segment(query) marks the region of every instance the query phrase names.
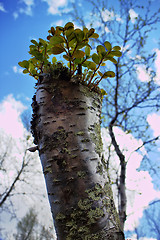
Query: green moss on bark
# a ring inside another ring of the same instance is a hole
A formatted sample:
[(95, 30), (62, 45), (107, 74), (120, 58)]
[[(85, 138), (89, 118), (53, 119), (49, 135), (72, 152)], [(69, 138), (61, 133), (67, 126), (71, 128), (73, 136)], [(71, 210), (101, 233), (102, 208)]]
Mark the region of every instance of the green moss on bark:
[(101, 156), (103, 149), (103, 145), (101, 136), (101, 132), (100, 123), (95, 123), (92, 129), (92, 132), (90, 134), (92, 140), (96, 147), (95, 146), (95, 150), (99, 155), (100, 156)]

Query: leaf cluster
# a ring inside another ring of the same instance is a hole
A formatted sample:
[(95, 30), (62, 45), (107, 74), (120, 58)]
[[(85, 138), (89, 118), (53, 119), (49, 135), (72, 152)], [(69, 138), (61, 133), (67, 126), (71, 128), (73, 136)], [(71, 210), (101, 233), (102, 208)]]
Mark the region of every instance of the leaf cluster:
[[(72, 77), (77, 73), (81, 79), (81, 80), (85, 82), (88, 86), (92, 84), (95, 86), (97, 86), (103, 78), (115, 77), (115, 73), (112, 71), (107, 71), (103, 73), (98, 69), (102, 66), (105, 66), (105, 62), (109, 60), (115, 64), (118, 63), (114, 57), (119, 57), (122, 55), (120, 51), (122, 49), (118, 46), (111, 47), (111, 42), (105, 41), (103, 45), (98, 45), (96, 49), (96, 53), (91, 54), (92, 47), (89, 43), (89, 39), (96, 39), (100, 36), (96, 33), (94, 28), (88, 29), (84, 27), (83, 30), (78, 28), (74, 29), (74, 24), (71, 22), (67, 22), (64, 27), (58, 26), (56, 28), (52, 27), (48, 32), (47, 41), (40, 38), (38, 43), (36, 40), (31, 40), (30, 50), (29, 53), (31, 57), (28, 61), (26, 60), (19, 62), (19, 65), (24, 68), (23, 73), (28, 73), (36, 79), (38, 79), (39, 74), (43, 73), (45, 69), (49, 66), (55, 66), (58, 62), (55, 55), (63, 54), (63, 58), (69, 63), (67, 65), (69, 69), (70, 77)], [(49, 60), (50, 56), (52, 56), (52, 61)]]

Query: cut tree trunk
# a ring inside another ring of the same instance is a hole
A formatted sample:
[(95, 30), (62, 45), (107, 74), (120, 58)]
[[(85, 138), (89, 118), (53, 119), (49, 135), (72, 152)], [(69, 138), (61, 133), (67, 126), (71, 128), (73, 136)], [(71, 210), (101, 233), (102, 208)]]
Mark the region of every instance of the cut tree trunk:
[(46, 74), (41, 79), (37, 85), (36, 95), (33, 98), (33, 103), (32, 132), (34, 137), (34, 141), (38, 146), (42, 166), (47, 188), (48, 195), (58, 240), (70, 240), (81, 239), (87, 240), (91, 239), (104, 240), (119, 240), (124, 239), (123, 233), (120, 229), (120, 225), (113, 199), (112, 192), (110, 187), (104, 159), (102, 153), (103, 149), (101, 137), (100, 123), (101, 109), (101, 98), (100, 94), (79, 83), (71, 82), (68, 78), (63, 76), (59, 77), (52, 77)]

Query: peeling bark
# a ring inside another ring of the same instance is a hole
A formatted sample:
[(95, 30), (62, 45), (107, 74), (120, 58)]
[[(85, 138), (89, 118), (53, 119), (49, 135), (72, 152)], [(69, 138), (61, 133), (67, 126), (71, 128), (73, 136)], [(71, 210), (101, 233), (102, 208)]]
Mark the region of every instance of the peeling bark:
[(120, 224), (113, 200), (112, 192), (109, 183), (104, 160), (102, 156), (103, 149), (100, 128), (101, 102), (101, 96), (80, 83), (72, 82), (67, 79), (60, 77), (55, 78), (44, 75), (41, 80), (37, 85), (36, 95), (33, 98), (33, 105), (32, 131), (34, 138), (34, 142), (38, 147), (40, 157), (47, 188), (48, 195), (58, 240), (71, 240), (80, 239), (84, 240), (95, 239), (99, 240), (103, 239), (118, 240), (124, 239), (123, 233), (120, 229)]

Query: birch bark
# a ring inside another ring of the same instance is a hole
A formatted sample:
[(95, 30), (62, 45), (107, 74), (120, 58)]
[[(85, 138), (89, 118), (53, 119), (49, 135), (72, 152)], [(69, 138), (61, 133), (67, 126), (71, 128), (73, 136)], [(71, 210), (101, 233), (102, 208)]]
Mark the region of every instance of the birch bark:
[(73, 240), (78, 239), (87, 240), (91, 239), (119, 240), (124, 239), (123, 233), (120, 229), (120, 224), (114, 203), (111, 189), (102, 152), (103, 150), (100, 127), (101, 105), (101, 97), (99, 93), (90, 90), (88, 87), (76, 82), (73, 83), (63, 76), (61, 77), (52, 77), (46, 74), (41, 79), (37, 85), (36, 95), (33, 98), (33, 105), (32, 131), (34, 138), (34, 142), (38, 145), (39, 153), (46, 184), (50, 204), (58, 240)]

